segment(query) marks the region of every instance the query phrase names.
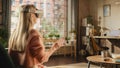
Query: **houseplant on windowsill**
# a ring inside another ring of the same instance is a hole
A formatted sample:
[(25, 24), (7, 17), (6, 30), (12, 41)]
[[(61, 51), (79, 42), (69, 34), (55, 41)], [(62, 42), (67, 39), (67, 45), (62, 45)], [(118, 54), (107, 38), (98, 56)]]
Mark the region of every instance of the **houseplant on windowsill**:
[(70, 33), (72, 33), (76, 34), (76, 30), (71, 30)]
[(67, 44), (68, 44), (70, 39), (72, 39), (68, 36), (66, 36), (65, 39)]
[(59, 39), (60, 37), (60, 36), (57, 32), (55, 35), (56, 39)]
[(53, 39), (54, 35), (54, 33), (52, 32), (48, 35), (50, 39)]

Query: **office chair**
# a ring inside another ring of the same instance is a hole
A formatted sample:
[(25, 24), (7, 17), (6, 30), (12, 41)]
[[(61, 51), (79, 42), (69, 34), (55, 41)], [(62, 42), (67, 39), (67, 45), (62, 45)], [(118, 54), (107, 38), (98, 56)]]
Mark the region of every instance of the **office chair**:
[(99, 51), (102, 51), (102, 48), (96, 43), (94, 38), (92, 37), (91, 36), (92, 47), (95, 55), (96, 53), (97, 55), (101, 52)]

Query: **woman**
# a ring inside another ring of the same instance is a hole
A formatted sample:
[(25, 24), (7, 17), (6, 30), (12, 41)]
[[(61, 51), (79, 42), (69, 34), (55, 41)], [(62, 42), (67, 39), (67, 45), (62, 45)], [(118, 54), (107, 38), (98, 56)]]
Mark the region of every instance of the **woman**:
[(37, 9), (36, 10), (35, 6), (31, 5), (24, 5), (22, 6), (21, 7), (21, 8), (19, 20), (20, 20), (18, 25), (17, 26), (16, 30), (11, 35), (9, 41), (9, 45), (8, 52), (10, 55), (15, 65), (20, 68), (44, 68), (43, 63), (48, 61), (49, 58), (53, 53), (55, 51), (62, 46), (63, 46), (64, 42), (65, 42), (64, 39), (60, 39), (54, 43), (52, 47), (46, 52), (45, 49), (43, 42), (43, 39), (39, 32), (33, 28), (35, 23), (36, 23), (37, 17), (38, 19)]

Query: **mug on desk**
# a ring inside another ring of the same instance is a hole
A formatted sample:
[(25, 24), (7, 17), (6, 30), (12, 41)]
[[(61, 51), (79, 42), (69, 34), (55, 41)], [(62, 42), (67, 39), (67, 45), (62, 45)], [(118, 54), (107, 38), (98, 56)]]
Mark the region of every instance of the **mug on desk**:
[(108, 50), (104, 50), (102, 51), (101, 52), (101, 56), (102, 56), (104, 61), (108, 61), (109, 59), (109, 54)]
[(102, 50), (104, 51), (101, 51), (101, 55), (103, 58), (108, 57), (108, 53), (107, 55), (108, 52), (106, 50)]

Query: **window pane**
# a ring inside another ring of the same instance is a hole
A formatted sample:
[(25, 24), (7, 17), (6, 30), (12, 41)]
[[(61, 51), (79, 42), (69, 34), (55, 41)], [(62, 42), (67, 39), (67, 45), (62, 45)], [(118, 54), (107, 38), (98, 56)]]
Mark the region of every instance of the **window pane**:
[(23, 0), (20, 0), (19, 3), (22, 4)]
[(11, 0), (12, 2), (11, 1), (13, 7), (15, 4), (15, 0)]
[[(12, 21), (11, 19), (11, 31), (12, 31), (14, 30), (16, 25), (18, 22), (15, 21), (18, 20), (18, 8), (20, 4), (34, 4), (37, 8), (37, 9), (41, 10), (42, 14), (40, 14), (44, 16), (41, 16), (39, 22), (38, 20), (39, 25), (35, 27), (42, 27), (38, 30), (45, 36), (43, 37), (47, 37), (51, 34), (55, 34), (53, 35), (58, 34), (60, 34), (61, 37), (63, 37), (65, 33), (66, 29), (65, 30), (66, 18), (66, 8), (67, 8), (66, 4), (66, 0), (33, 0), (35, 1), (29, 0), (18, 0), (20, 1), (16, 0), (12, 0), (11, 11), (12, 9), (11, 17)], [(13, 5), (14, 3), (14, 7)]]

